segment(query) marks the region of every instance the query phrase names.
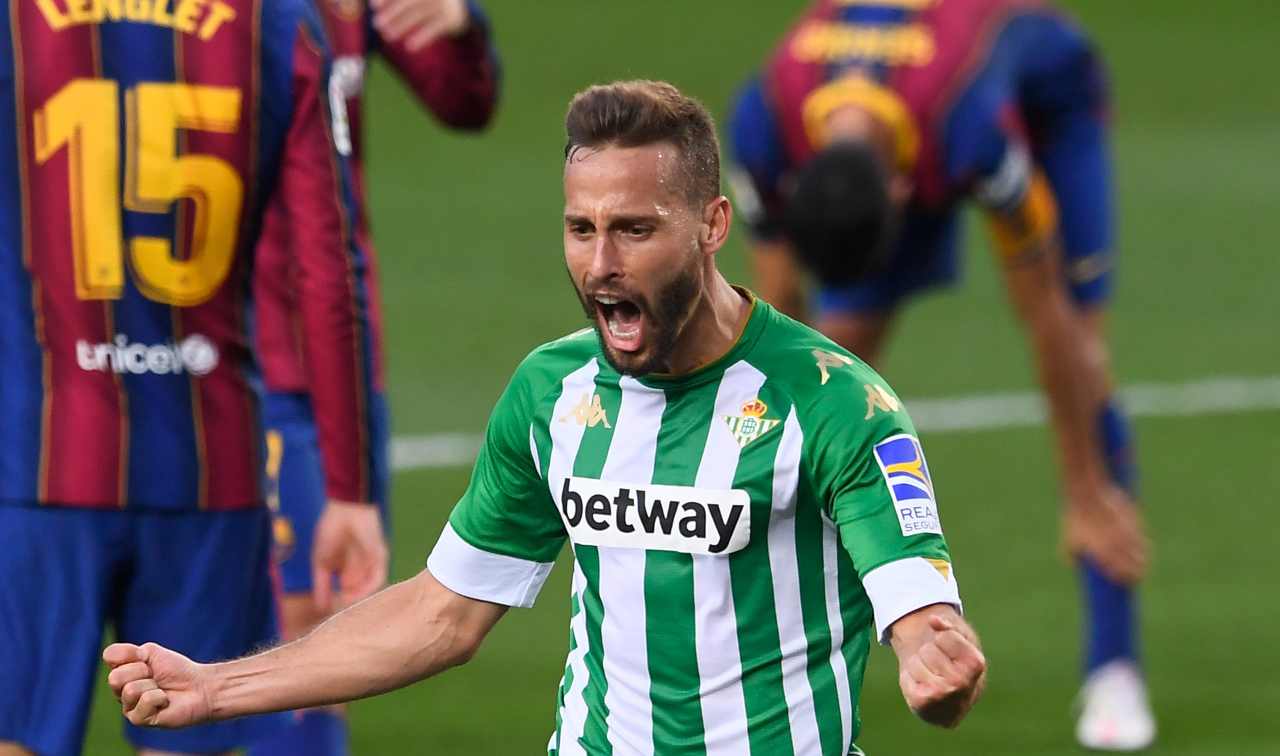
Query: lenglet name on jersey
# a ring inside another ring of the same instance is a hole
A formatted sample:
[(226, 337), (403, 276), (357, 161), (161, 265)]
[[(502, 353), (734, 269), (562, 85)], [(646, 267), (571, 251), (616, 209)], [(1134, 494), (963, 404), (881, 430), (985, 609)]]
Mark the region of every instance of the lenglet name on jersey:
[(750, 499), (745, 491), (667, 485), (622, 483), (578, 477), (564, 478), (557, 505), (574, 544), (674, 551), (686, 553), (715, 555), (735, 552), (745, 547), (750, 538)]

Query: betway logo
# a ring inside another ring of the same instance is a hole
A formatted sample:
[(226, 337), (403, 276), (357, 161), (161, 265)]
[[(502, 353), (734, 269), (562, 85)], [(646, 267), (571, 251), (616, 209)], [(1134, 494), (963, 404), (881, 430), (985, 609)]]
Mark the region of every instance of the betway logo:
[(564, 478), (558, 505), (569, 534), (575, 544), (675, 551), (693, 554), (719, 554), (735, 552), (745, 547), (750, 539), (750, 500), (745, 491), (648, 484), (626, 484), (576, 477)]
[(207, 375), (217, 367), (219, 360), (218, 348), (205, 336), (198, 334), (190, 335), (181, 341), (152, 345), (135, 342), (131, 343), (126, 335), (118, 334), (112, 342), (96, 343), (80, 340), (76, 341), (76, 356), (79, 367), (84, 371), (163, 375), (188, 373), (197, 377)]

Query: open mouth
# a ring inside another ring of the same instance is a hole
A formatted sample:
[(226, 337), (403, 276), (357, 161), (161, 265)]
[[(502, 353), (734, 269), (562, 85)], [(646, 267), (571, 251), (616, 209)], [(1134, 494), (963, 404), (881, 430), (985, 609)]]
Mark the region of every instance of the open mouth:
[(640, 350), (643, 342), (644, 323), (643, 312), (637, 304), (627, 299), (612, 294), (596, 294), (591, 298), (595, 305), (601, 328), (608, 344), (615, 349), (626, 352), (636, 352)]

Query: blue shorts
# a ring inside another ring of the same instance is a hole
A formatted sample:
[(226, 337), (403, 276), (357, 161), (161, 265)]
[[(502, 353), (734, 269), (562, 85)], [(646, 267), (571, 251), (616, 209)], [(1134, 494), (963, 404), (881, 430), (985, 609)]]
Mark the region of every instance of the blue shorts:
[[(301, 393), (267, 392), (263, 402), (264, 424), (267, 430), (267, 462), (268, 500), (273, 516), (274, 558), (279, 567), (283, 589), (287, 595), (312, 591), (312, 565), (311, 554), (315, 527), (326, 503), (322, 459), (309, 395)], [(388, 412), (384, 395), (374, 394), (374, 498), (381, 511), (384, 527), (389, 528), (389, 509), (387, 504), (389, 485), (389, 429)], [(273, 447), (279, 448), (279, 457), (274, 459)]]
[[(0, 505), (0, 695), (0, 741), (14, 741), (44, 756), (80, 754), (96, 676), (100, 673), (104, 624), (113, 624), (117, 640), (135, 643), (154, 641), (203, 662), (240, 656), (277, 639), (276, 620), (270, 572), (268, 518), (264, 509), (223, 512), (155, 512), (5, 505)], [(249, 744), (288, 722), (283, 715), (266, 715), (177, 730), (141, 729), (125, 723), (125, 735), (135, 747), (182, 753), (220, 752)]]

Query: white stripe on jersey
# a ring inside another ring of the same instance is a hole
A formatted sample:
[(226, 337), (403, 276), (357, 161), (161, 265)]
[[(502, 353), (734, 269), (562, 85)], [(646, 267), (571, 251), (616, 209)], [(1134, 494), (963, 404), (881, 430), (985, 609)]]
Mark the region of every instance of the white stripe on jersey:
[[(741, 683), (742, 671), (736, 617), (730, 579), (729, 561), (726, 557), (694, 554), (693, 559), (696, 652), (698, 665), (706, 756), (737, 756), (750, 752), (744, 695)], [(765, 374), (746, 362), (738, 362), (726, 369), (718, 389), (707, 439), (695, 485), (702, 488), (731, 489), (741, 449), (722, 417), (740, 414), (743, 404), (756, 398), (765, 380)]]
[[(646, 754), (654, 751), (647, 644), (646, 608), (644, 602), (646, 550), (603, 546), (597, 548), (599, 567), (599, 592), (603, 607), (601, 638), (603, 649), (603, 667), (606, 680), (607, 736), (616, 754)], [(601, 479), (639, 483), (652, 482), (657, 447), (657, 438), (666, 402), (664, 391), (645, 387), (633, 378), (625, 376), (620, 380), (621, 400)]]
[[(595, 357), (581, 367), (565, 376), (562, 382), (562, 391), (554, 406), (549, 426), (552, 443), (546, 482), (549, 488), (552, 501), (558, 501), (559, 487), (565, 478), (571, 474), (586, 425), (562, 420), (570, 416), (583, 395), (594, 392), (594, 380), (600, 368)], [(587, 707), (583, 694), (588, 676), (585, 660), (588, 641), (586, 630), (585, 582), (575, 561), (572, 591), (578, 595), (579, 612), (571, 621), (571, 630), (577, 646), (568, 656), (567, 667), (573, 671), (572, 684), (566, 694), (561, 714), (560, 747), (559, 753), (567, 756), (584, 753), (578, 739), (582, 735), (587, 717)]]
[(824, 569), (824, 587), (827, 609), (827, 617), (832, 647), (830, 662), (834, 676), (841, 719), (842, 739), (840, 753), (846, 753), (852, 744), (852, 703), (847, 665), (843, 653), (845, 630), (841, 612), (838, 582), (838, 547), (836, 525), (823, 514), (822, 545)]
[(579, 738), (583, 734), (588, 713), (584, 692), (589, 675), (585, 660), (588, 650), (585, 595), (588, 586), (575, 559), (572, 581), (572, 593), (577, 596), (578, 611), (571, 619), (570, 626), (575, 648), (570, 653), (567, 666), (574, 673), (570, 688), (566, 691), (561, 723), (559, 756), (586, 756)]
[(795, 519), (800, 460), (803, 439), (793, 407), (785, 419), (774, 465), (771, 514), (768, 533), (768, 548), (780, 645), (783, 692), (788, 708), (793, 749), (794, 754), (821, 753), (821, 743), (813, 692), (807, 673), (808, 641), (805, 632), (800, 594), (800, 581), (795, 538)]

